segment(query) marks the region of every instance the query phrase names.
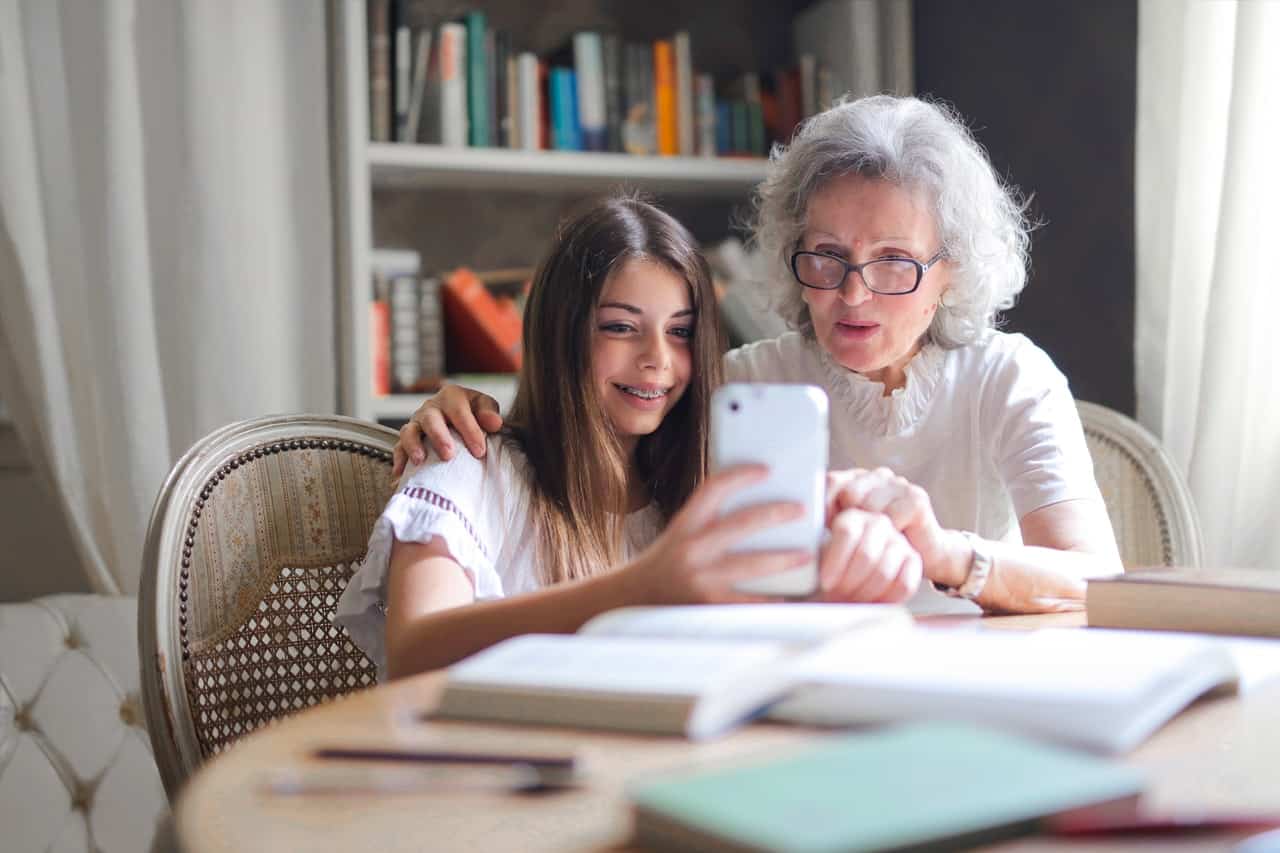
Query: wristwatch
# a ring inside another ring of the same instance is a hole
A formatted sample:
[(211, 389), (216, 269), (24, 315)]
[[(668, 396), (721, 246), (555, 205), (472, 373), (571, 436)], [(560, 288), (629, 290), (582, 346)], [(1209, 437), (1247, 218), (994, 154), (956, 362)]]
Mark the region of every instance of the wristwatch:
[(975, 602), (982, 593), (992, 572), (994, 561), (985, 541), (970, 531), (961, 531), (963, 535), (972, 549), (973, 556), (965, 580), (957, 587), (944, 587), (943, 590), (948, 596), (965, 598)]

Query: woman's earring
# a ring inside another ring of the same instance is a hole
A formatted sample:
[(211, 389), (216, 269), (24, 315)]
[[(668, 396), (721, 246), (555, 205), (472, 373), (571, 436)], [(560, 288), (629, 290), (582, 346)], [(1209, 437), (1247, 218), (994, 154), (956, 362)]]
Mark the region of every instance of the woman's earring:
[(951, 295), (950, 288), (942, 293), (939, 299), (939, 304), (942, 308), (949, 309), (956, 307), (956, 300)]

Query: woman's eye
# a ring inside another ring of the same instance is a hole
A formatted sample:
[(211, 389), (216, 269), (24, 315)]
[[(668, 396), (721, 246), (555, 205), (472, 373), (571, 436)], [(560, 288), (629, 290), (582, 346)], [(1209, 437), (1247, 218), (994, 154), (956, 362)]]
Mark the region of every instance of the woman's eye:
[(628, 324), (622, 323), (607, 323), (600, 326), (601, 331), (610, 333), (623, 334), (633, 331), (633, 327)]

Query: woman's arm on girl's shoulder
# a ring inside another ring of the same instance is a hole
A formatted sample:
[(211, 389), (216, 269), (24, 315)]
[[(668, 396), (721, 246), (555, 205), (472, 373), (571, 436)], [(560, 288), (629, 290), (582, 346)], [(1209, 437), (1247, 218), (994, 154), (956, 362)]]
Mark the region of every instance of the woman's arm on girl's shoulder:
[(446, 384), (438, 393), (424, 401), (400, 430), (400, 436), (394, 449), (392, 477), (398, 476), (408, 463), (421, 464), (430, 452), (434, 452), (442, 459), (447, 460), (453, 457), (455, 450), (453, 438), (449, 435), (450, 427), (459, 434), (470, 454), (478, 459), (484, 457), (487, 448), (486, 433), (494, 433), (501, 429), (503, 422), (497, 401), (483, 393), (460, 385)]

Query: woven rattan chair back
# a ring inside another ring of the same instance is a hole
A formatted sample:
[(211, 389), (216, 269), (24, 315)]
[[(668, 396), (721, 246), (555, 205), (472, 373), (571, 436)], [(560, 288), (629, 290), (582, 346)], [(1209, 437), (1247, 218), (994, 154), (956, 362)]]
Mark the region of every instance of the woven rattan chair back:
[(386, 428), (348, 418), (300, 415), (262, 418), (226, 426), (201, 440), (175, 465), (158, 495), (146, 538), (139, 606), (139, 636), (145, 711), (156, 760), (171, 800), (193, 769), (243, 735), (278, 718), (376, 682), (376, 668), (330, 620), (337, 601), (366, 550), (368, 536), (390, 493), (389, 476), (396, 433)]
[(1166, 565), (1179, 566), (1199, 566), (1202, 559), (1202, 545), (1197, 513), (1185, 481), (1155, 436), (1131, 418), (1098, 404), (1076, 401), (1093, 461), (1095, 474), (1114, 528), (1122, 559), (1126, 567)]

